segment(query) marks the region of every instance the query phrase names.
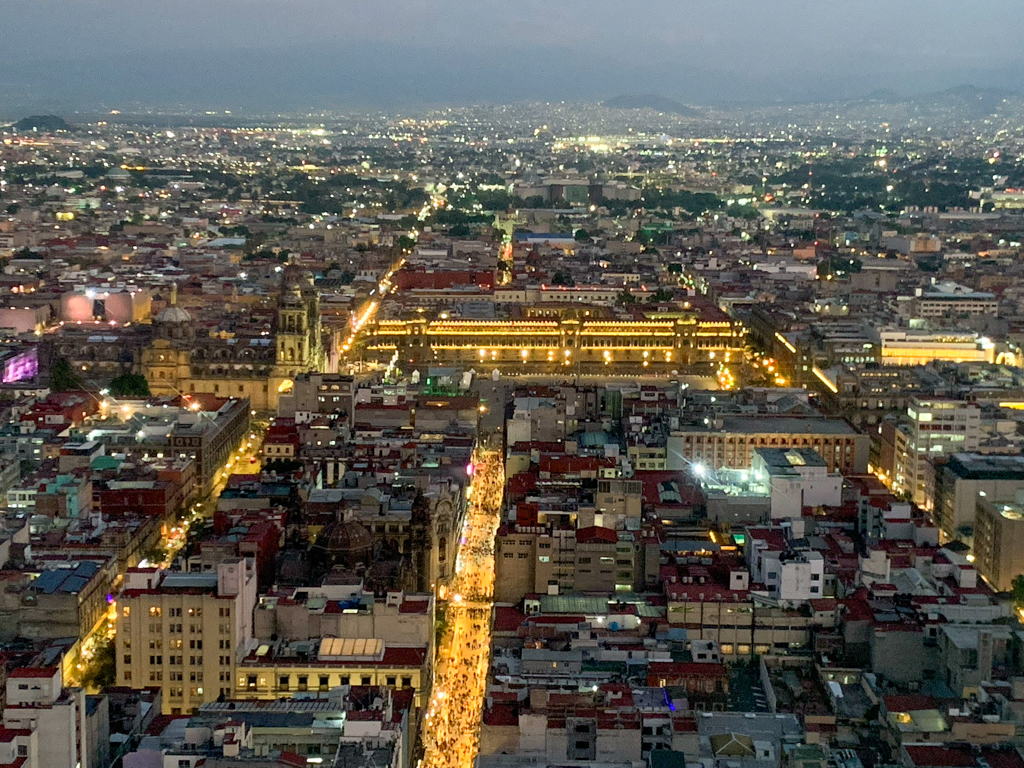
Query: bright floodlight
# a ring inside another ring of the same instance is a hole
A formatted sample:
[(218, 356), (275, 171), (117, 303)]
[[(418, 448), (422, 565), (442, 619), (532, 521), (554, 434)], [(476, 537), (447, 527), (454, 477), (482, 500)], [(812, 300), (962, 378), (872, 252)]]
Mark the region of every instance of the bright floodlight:
[(694, 474), (698, 477), (705, 477), (706, 469), (704, 465), (700, 463), (695, 463), (693, 467)]

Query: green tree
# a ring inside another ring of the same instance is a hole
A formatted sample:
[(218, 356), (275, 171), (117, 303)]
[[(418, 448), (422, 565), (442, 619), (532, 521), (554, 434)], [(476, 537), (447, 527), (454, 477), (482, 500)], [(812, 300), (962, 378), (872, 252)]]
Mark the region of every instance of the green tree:
[(552, 281), (553, 285), (571, 287), (575, 285), (573, 278), (568, 272), (558, 271), (553, 276)]
[(87, 689), (97, 689), (102, 690), (113, 685), (116, 680), (116, 652), (115, 641), (111, 639), (96, 648), (95, 653), (83, 675), (82, 682)]
[(616, 304), (622, 306), (636, 304), (638, 300), (628, 289), (624, 289), (616, 298)]
[(81, 389), (81, 382), (67, 358), (61, 357), (50, 368), (48, 384), (51, 391), (56, 392), (63, 392)]
[(578, 242), (587, 242), (590, 240), (590, 236), (587, 230), (581, 228), (576, 230), (574, 234), (574, 239)]
[(660, 288), (653, 293), (648, 297), (648, 302), (653, 304), (663, 302), (671, 301), (674, 296), (674, 292), (668, 288)]
[(110, 385), (110, 391), (113, 396), (118, 397), (149, 397), (151, 394), (146, 378), (140, 374), (134, 373), (125, 373), (112, 381)]
[(1011, 590), (1015, 604), (1019, 608), (1024, 608), (1024, 575), (1016, 575), (1011, 582)]

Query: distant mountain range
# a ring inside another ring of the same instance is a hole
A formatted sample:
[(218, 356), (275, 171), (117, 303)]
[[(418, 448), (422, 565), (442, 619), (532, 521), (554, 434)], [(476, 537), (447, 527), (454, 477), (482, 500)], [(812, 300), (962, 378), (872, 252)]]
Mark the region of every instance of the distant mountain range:
[(701, 114), (698, 110), (691, 108), (672, 99), (656, 95), (645, 94), (647, 95), (620, 95), (602, 102), (603, 107), (617, 109), (651, 109), (658, 112), (693, 117)]
[(892, 105), (900, 105), (925, 110), (937, 110), (948, 109), (964, 112), (973, 117), (984, 117), (998, 112), (1003, 108), (1005, 100), (1017, 98), (1018, 94), (1003, 89), (982, 88), (971, 85), (960, 85), (945, 90), (912, 96), (903, 96), (890, 89), (882, 89), (874, 91), (864, 98), (852, 103), (878, 103)]

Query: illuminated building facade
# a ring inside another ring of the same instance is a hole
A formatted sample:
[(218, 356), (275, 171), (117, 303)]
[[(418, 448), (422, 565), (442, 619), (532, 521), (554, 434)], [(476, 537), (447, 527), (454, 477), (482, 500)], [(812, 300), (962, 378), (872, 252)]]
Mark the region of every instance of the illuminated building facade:
[(162, 691), (163, 714), (178, 714), (231, 695), (238, 656), (251, 637), (253, 611), (256, 605), (257, 577), (252, 560), (230, 558), (219, 564), (216, 571), (195, 574), (166, 572), (156, 569), (132, 569), (126, 574), (124, 591), (118, 601), (117, 634), (117, 684), (132, 688), (160, 687)]
[(991, 341), (972, 332), (932, 332), (897, 329), (879, 330), (881, 353), (881, 361), (883, 365), (926, 365), (935, 361), (968, 362), (994, 362), (994, 346)]
[(276, 411), (280, 394), (291, 390), (295, 377), (301, 373), (324, 370), (325, 358), (321, 337), (319, 295), (308, 273), (298, 274), (290, 268), (285, 274), (278, 305), (275, 331), (269, 336), (246, 338), (197, 337), (194, 321), (188, 311), (177, 306), (175, 289), (171, 303), (154, 319), (155, 339), (141, 354), (141, 368), (153, 395), (208, 393), (223, 397), (248, 398), (252, 408), (258, 411)]
[(755, 450), (759, 448), (809, 448), (815, 450), (824, 462), (829, 472), (865, 473), (867, 469), (870, 441), (869, 436), (858, 433), (846, 420), (818, 417), (761, 416), (723, 416), (702, 426), (672, 432), (667, 442), (668, 470), (686, 470), (698, 465), (716, 470), (720, 468), (743, 469), (752, 467)]
[(743, 331), (727, 318), (703, 319), (692, 313), (677, 313), (639, 319), (616, 319), (588, 317), (577, 307), (574, 312), (548, 318), (533, 317), (505, 320), (428, 319), (422, 316), (406, 319), (383, 319), (378, 321), (369, 338), (366, 354), (385, 362), (398, 352), (399, 360), (416, 364), (451, 363), (479, 364), (496, 367), (520, 366), (526, 368), (557, 366), (591, 369), (628, 365), (631, 370), (640, 367), (663, 371), (694, 364), (739, 361), (743, 346)]

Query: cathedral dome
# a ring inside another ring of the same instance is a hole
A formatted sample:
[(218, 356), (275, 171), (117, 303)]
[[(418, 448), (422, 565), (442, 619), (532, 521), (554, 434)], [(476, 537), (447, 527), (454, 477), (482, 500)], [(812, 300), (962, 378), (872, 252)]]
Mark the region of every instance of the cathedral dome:
[(156, 323), (172, 325), (190, 323), (192, 319), (191, 315), (184, 309), (177, 305), (177, 284), (173, 283), (171, 288), (171, 292), (169, 305), (158, 314), (155, 319)]
[(338, 520), (325, 526), (317, 537), (313, 549), (323, 558), (335, 564), (342, 564), (351, 567), (358, 563), (367, 563), (371, 559), (374, 543), (372, 535), (364, 526), (354, 521)]
[(171, 324), (190, 323), (192, 319), (191, 315), (184, 309), (180, 307), (171, 305), (165, 308), (156, 316), (157, 323)]

